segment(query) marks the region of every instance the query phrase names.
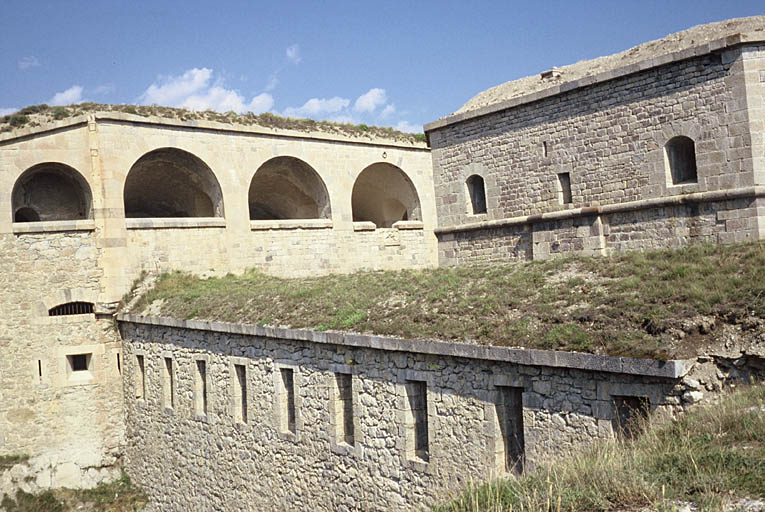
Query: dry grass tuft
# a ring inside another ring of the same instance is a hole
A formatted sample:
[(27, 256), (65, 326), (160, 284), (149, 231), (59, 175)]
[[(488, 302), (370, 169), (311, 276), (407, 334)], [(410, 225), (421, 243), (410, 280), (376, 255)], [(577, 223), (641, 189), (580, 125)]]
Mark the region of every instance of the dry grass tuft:
[(542, 511), (559, 512), (637, 510), (648, 506), (652, 510), (676, 510), (671, 502), (683, 501), (695, 503), (701, 510), (716, 511), (737, 498), (765, 499), (765, 384), (745, 387), (724, 397), (719, 404), (696, 408), (674, 423), (661, 426), (648, 426), (644, 434), (636, 440), (622, 443), (614, 442), (597, 444), (587, 452), (540, 468), (534, 473), (470, 487), (451, 502), (433, 507), (436, 512), (459, 512)]

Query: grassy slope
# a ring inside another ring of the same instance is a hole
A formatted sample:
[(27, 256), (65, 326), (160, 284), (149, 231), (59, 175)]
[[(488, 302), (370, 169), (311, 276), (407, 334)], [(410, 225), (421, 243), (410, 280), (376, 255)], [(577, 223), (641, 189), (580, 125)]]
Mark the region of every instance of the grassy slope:
[(124, 474), (121, 478), (111, 483), (101, 484), (93, 489), (81, 490), (62, 489), (50, 490), (37, 494), (30, 494), (19, 490), (13, 498), (5, 494), (0, 502), (0, 507), (9, 512), (66, 512), (70, 511), (129, 512), (140, 511), (147, 502), (146, 498), (140, 490), (133, 486), (129, 477)]
[(133, 311), (161, 299), (161, 314), (169, 316), (308, 328), (345, 330), (417, 338), (426, 338), (647, 357), (687, 356), (724, 323), (742, 323), (747, 328), (762, 328), (765, 310), (765, 243), (729, 246), (693, 246), (677, 250), (634, 252), (599, 258), (572, 257), (564, 259), (508, 265), (450, 267), (417, 271), (368, 272), (301, 279), (280, 279), (252, 271), (241, 275), (202, 280), (181, 272), (163, 275)]
[(88, 113), (114, 111), (143, 116), (155, 116), (183, 121), (202, 120), (248, 126), (256, 125), (268, 128), (275, 128), (302, 131), (316, 131), (361, 137), (374, 137), (412, 143), (425, 141), (424, 133), (413, 134), (401, 132), (389, 127), (368, 126), (364, 124), (341, 123), (326, 121), (317, 121), (309, 119), (284, 117), (268, 113), (258, 115), (251, 113), (237, 114), (232, 111), (221, 113), (212, 110), (200, 111), (152, 105), (114, 105), (91, 103), (83, 103), (67, 106), (51, 107), (45, 104), (26, 107), (13, 114), (0, 117), (0, 133), (19, 128), (39, 126), (46, 123)]
[(745, 497), (765, 500), (765, 384), (745, 388), (722, 398), (720, 403), (694, 409), (676, 422), (658, 427), (650, 427), (638, 440), (621, 444), (615, 442), (596, 444), (589, 452), (540, 468), (534, 473), (518, 478), (511, 478), (469, 488), (452, 502), (434, 507), (437, 512), (520, 511), (590, 511), (635, 510), (646, 507), (656, 510), (676, 510), (668, 500), (692, 501), (703, 510), (718, 510), (728, 501)]

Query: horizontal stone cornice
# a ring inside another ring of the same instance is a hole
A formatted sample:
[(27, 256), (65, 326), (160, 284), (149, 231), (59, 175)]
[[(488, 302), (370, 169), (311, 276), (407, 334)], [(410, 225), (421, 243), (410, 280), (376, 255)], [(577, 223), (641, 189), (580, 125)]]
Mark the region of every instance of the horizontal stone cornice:
[(508, 227), (600, 215), (604, 215), (686, 204), (729, 200), (744, 198), (754, 198), (765, 197), (765, 186), (754, 186), (723, 190), (700, 192), (640, 200), (608, 205), (585, 207), (538, 214), (475, 222), (452, 226), (439, 227), (434, 230), (436, 234), (445, 234), (459, 232)]
[(515, 348), (418, 339), (414, 340), (401, 338), (327, 331), (267, 327), (257, 325), (225, 322), (177, 319), (173, 318), (127, 314), (117, 314), (118, 322), (223, 333), (335, 345), (383, 350), (505, 362), (529, 366), (539, 366), (585, 370), (676, 379), (682, 377), (691, 368), (692, 360), (671, 360), (667, 361), (598, 355), (584, 353)]

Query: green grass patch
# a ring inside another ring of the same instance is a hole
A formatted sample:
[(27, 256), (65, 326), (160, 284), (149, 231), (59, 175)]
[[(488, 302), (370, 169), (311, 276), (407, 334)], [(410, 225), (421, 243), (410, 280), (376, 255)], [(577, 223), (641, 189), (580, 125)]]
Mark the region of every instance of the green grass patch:
[(29, 459), (29, 455), (14, 454), (9, 455), (0, 455), (0, 471), (3, 471), (9, 469), (15, 465), (24, 462)]
[(0, 502), (0, 506), (7, 512), (66, 512), (65, 504), (57, 498), (54, 492), (49, 490), (38, 494), (33, 494), (27, 493), (19, 489), (14, 497), (5, 495)]
[(652, 510), (672, 510), (670, 502), (677, 500), (694, 502), (702, 510), (719, 511), (727, 501), (745, 497), (765, 499), (765, 386), (761, 384), (746, 387), (728, 395), (718, 404), (695, 408), (676, 422), (660, 426), (648, 426), (644, 434), (634, 441), (602, 443), (594, 446), (589, 452), (540, 467), (535, 473), (471, 486), (452, 501), (433, 507), (436, 512), (519, 511), (595, 511), (636, 510), (647, 506)]
[(18, 490), (14, 496), (5, 495), (0, 502), (0, 506), (7, 512), (63, 512), (73, 510), (84, 510), (104, 512), (131, 512), (141, 510), (147, 502), (145, 495), (131, 483), (130, 479), (124, 472), (121, 477), (113, 482), (100, 484), (94, 488), (82, 490), (64, 489), (48, 490), (37, 494), (33, 494)]
[(672, 250), (620, 254), (600, 258), (568, 257), (564, 259), (502, 265), (471, 265), (420, 270), (369, 272), (298, 279), (281, 279), (252, 270), (240, 275), (203, 280), (182, 272), (161, 275), (153, 288), (143, 296), (133, 310), (138, 310), (161, 298), (161, 314), (169, 316), (301, 328), (332, 329), (416, 338), (427, 338), (509, 346), (582, 351), (623, 356), (666, 358), (695, 348), (699, 331), (669, 347), (665, 334), (707, 314), (721, 323), (765, 317), (765, 246), (762, 242), (728, 246), (704, 245)]

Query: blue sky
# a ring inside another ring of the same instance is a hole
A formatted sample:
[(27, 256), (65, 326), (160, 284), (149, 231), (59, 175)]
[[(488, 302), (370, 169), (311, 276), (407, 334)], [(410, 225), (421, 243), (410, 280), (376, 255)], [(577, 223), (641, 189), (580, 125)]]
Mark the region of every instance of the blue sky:
[(445, 1), (321, 2), (264, 1), (132, 0), (0, 0), (0, 115), (34, 103), (67, 104), (74, 102), (139, 103), (256, 112), (269, 111), (286, 115), (391, 126), (420, 132), (422, 125), (455, 111), (475, 94), (497, 84), (584, 59), (615, 53), (652, 39), (702, 23), (765, 13), (763, 0), (627, 1)]

